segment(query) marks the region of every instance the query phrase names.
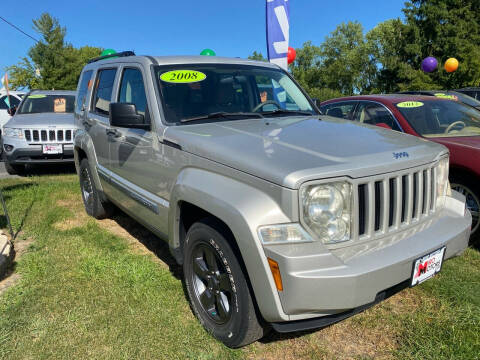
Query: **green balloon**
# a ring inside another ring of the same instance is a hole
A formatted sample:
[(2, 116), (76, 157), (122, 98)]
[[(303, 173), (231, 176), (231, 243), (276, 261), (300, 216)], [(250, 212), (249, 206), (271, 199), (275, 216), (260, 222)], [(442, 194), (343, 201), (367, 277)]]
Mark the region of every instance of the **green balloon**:
[(115, 50), (111, 49), (106, 49), (102, 51), (101, 56), (105, 56), (115, 54), (116, 52)]
[(200, 53), (200, 55), (207, 56), (216, 56), (216, 53), (211, 49), (207, 49), (209, 48), (205, 49)]

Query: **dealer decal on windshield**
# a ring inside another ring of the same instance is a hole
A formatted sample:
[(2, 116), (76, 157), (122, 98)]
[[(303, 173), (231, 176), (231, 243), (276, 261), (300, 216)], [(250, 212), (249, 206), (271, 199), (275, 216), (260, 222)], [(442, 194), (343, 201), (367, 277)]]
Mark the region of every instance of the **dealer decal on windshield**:
[(198, 82), (202, 81), (206, 79), (206, 74), (198, 71), (190, 70), (176, 70), (163, 73), (160, 77), (160, 79), (165, 82), (174, 83), (189, 83)]
[(421, 107), (425, 104), (423, 102), (413, 101), (405, 101), (407, 102), (403, 102), (396, 104), (397, 107), (402, 108), (416, 108)]

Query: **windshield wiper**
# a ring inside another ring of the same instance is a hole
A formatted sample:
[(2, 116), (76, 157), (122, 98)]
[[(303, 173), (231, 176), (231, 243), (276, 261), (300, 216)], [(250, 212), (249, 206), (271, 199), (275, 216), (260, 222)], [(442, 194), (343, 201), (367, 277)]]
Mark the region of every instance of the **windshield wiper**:
[(249, 112), (236, 112), (232, 113), (228, 112), (214, 112), (207, 115), (181, 119), (180, 122), (183, 123), (203, 120), (223, 118), (228, 119), (235, 118), (239, 118), (239, 119), (243, 118), (247, 119), (248, 118), (263, 118), (263, 115), (259, 113)]
[(294, 110), (280, 109), (276, 109), (276, 110), (264, 112), (262, 112), (260, 113), (264, 116), (277, 115), (281, 115), (285, 114), (290, 115), (294, 114), (299, 115), (307, 115), (311, 116), (315, 115), (308, 111)]

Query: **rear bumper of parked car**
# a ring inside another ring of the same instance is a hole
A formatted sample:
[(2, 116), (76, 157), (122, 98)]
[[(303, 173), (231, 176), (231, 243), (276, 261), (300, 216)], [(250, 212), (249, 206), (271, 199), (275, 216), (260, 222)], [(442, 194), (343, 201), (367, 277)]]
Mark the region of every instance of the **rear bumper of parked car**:
[[(44, 154), (42, 144), (28, 145), (23, 145), (17, 148), (18, 144), (13, 145), (4, 137), (2, 146), (3, 148), (3, 156), (5, 160), (12, 164), (44, 164), (67, 163), (73, 163), (74, 159), (73, 144), (62, 144), (62, 154)], [(13, 146), (12, 150), (8, 152), (8, 145)]]
[(282, 307), (282, 312), (294, 321), (270, 320), (277, 331), (288, 332), (322, 327), (351, 316), (409, 286), (415, 260), (445, 246), (445, 260), (461, 254), (468, 245), (471, 223), (471, 217), (468, 211), (464, 214), (447, 207), (431, 219), (388, 237), (359, 245), (330, 251), (320, 244), (301, 244), (294, 246), (271, 246), (265, 247), (266, 256), (276, 261), (280, 269), (284, 289), (278, 293)]

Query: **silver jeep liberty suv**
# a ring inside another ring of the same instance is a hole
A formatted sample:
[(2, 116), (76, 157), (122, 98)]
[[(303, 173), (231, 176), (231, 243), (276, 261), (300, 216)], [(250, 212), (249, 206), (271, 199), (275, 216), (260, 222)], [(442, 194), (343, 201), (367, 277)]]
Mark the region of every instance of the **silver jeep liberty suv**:
[(448, 181), (448, 150), (443, 146), (404, 134), (321, 115), (311, 100), (288, 73), (269, 63), (227, 58), (194, 56), (176, 57), (135, 56), (131, 51), (91, 60), (83, 69), (77, 90), (75, 118), (79, 128), (74, 139), (74, 154), (86, 211), (98, 219), (109, 215), (113, 203), (168, 243), (174, 257), (183, 267), (184, 280), (192, 310), (206, 330), (229, 347), (240, 347), (261, 338), (268, 329), (287, 332), (323, 327), (359, 312), (408, 286), (413, 286), (437, 274), (444, 260), (459, 255), (467, 246), (471, 223), (471, 217), (460, 194), (451, 191)]

